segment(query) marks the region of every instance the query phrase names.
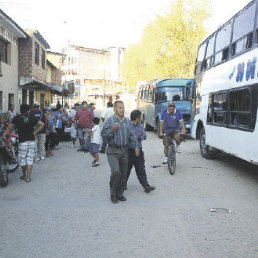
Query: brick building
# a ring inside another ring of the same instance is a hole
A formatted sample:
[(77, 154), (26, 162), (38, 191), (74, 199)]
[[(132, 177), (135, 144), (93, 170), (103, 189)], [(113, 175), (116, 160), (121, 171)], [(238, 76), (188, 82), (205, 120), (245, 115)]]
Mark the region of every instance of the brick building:
[(18, 40), (21, 39), (26, 38), (26, 32), (17, 24), (6, 14), (0, 9), (0, 109), (5, 112), (7, 111), (10, 104), (14, 105), (15, 110), (18, 110)]
[[(50, 47), (46, 40), (43, 37), (37, 30), (26, 30), (27, 36), (25, 39), (19, 39), (19, 74), (20, 96), (19, 94), (20, 103), (26, 103), (32, 106), (34, 102), (39, 102), (41, 108), (51, 105), (53, 102), (53, 95), (57, 95), (62, 96), (61, 76), (58, 82), (61, 84), (57, 85), (52, 85), (52, 79), (47, 83), (47, 51)], [(57, 80), (55, 78), (55, 83)]]

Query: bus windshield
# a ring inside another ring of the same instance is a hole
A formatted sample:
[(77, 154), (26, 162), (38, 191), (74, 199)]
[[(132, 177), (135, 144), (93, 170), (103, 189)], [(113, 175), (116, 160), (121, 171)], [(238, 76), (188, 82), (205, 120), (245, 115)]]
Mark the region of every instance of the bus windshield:
[(161, 87), (157, 89), (156, 101), (158, 102), (175, 101), (183, 100), (183, 96), (184, 92), (182, 87)]

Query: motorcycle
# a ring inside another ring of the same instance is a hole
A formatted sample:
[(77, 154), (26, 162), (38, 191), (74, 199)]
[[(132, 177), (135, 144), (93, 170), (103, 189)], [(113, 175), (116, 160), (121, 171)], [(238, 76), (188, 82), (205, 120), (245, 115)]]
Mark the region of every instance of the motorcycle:
[[(0, 186), (4, 187), (8, 185), (8, 172), (13, 172), (19, 167), (18, 158), (18, 138), (17, 134), (9, 133), (7, 137), (7, 139), (4, 137), (0, 137)], [(0, 134), (1, 136), (4, 131), (7, 125), (2, 123), (0, 126)]]

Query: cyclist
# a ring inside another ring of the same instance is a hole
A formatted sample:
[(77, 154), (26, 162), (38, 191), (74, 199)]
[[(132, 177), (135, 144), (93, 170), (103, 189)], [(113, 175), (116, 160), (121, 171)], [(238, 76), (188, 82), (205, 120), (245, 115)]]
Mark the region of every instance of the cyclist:
[(165, 156), (163, 163), (163, 164), (167, 164), (168, 160), (168, 148), (171, 143), (172, 137), (174, 133), (174, 138), (176, 142), (176, 148), (177, 152), (180, 152), (179, 147), (180, 144), (182, 140), (181, 139), (179, 132), (180, 128), (180, 123), (182, 128), (182, 133), (180, 134), (185, 134), (185, 127), (182, 115), (179, 110), (176, 109), (175, 104), (174, 102), (169, 102), (168, 104), (168, 108), (163, 111), (161, 116), (160, 131), (160, 136), (163, 137), (164, 152)]

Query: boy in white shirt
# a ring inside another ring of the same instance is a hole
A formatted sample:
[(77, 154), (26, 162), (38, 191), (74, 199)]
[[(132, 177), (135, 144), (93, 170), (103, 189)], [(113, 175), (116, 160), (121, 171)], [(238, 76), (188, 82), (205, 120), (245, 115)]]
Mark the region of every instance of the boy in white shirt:
[(94, 117), (92, 120), (93, 125), (94, 125), (92, 129), (91, 130), (87, 129), (87, 131), (91, 136), (90, 154), (91, 154), (94, 159), (94, 160), (92, 163), (92, 167), (98, 167), (99, 165), (99, 152), (101, 140), (101, 131), (99, 125), (100, 120), (98, 117)]

